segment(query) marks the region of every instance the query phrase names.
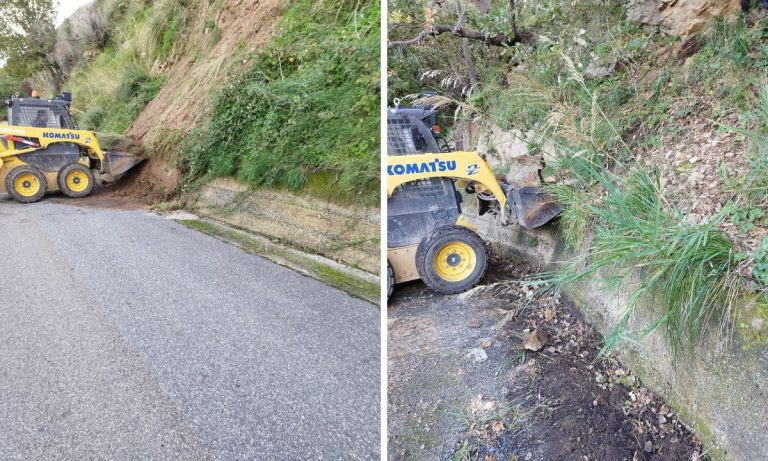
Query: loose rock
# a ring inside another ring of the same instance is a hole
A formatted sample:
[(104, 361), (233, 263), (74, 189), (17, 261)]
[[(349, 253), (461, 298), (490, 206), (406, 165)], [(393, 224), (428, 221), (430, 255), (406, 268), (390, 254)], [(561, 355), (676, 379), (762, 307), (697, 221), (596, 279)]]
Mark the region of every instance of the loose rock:
[(488, 358), (487, 353), (481, 348), (473, 348), (468, 351), (467, 356), (472, 362), (476, 363), (485, 362)]
[(653, 443), (650, 441), (646, 441), (643, 448), (646, 453), (649, 453), (653, 452)]

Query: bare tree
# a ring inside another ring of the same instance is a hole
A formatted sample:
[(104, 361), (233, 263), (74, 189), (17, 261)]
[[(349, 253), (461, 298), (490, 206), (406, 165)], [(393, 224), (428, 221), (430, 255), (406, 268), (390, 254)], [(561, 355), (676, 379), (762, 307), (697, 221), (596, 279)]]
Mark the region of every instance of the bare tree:
[[(424, 29), (419, 32), (415, 37), (409, 39), (389, 41), (388, 46), (389, 48), (423, 43), (426, 38), (433, 37), (443, 34), (449, 34), (455, 37), (484, 43), (487, 45), (505, 47), (514, 45), (523, 41), (526, 36), (518, 30), (516, 18), (516, 7), (515, 0), (509, 0), (509, 8), (508, 19), (512, 33), (508, 33), (498, 32), (494, 34), (470, 29), (464, 25), (464, 15), (460, 14), (456, 25), (434, 24), (434, 13), (426, 19)], [(442, 7), (444, 1), (435, 1), (435, 7), (438, 8)], [(486, 3), (474, 1), (482, 6)], [(426, 11), (431, 11), (427, 7)]]

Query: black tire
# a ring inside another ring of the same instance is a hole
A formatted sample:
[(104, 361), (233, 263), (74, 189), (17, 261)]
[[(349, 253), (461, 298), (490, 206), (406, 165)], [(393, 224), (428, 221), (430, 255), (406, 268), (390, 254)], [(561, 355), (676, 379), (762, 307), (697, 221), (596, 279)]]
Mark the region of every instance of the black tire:
[[(21, 203), (32, 203), (41, 200), (45, 193), (47, 188), (47, 184), (44, 176), (42, 172), (35, 168), (30, 166), (18, 166), (10, 171), (6, 177), (6, 189), (13, 199)], [(32, 175), (37, 181), (38, 186), (35, 190), (29, 189), (25, 190), (23, 183), (21, 190), (17, 186), (17, 178), (20, 179), (22, 175)]]
[(393, 291), (394, 283), (394, 272), (392, 267), (390, 263), (388, 261), (387, 264), (387, 299), (389, 299)]
[[(416, 254), (416, 265), (418, 273), (425, 284), (435, 291), (445, 294), (453, 294), (463, 292), (476, 285), (483, 277), (487, 268), (487, 254), (484, 241), (474, 232), (464, 227), (452, 225), (437, 228), (419, 244)], [(447, 259), (442, 263), (447, 264), (446, 268), (451, 269), (467, 264), (466, 268), (451, 279), (442, 276), (436, 265), (441, 263), (437, 261), (438, 256), (444, 256), (447, 252)], [(449, 246), (460, 246), (468, 258), (463, 257), (458, 253), (450, 253)]]
[[(84, 165), (79, 163), (73, 163), (66, 166), (60, 170), (57, 180), (60, 190), (67, 196), (73, 198), (79, 198), (87, 196), (92, 192), (95, 182), (95, 178), (92, 171)], [(67, 180), (68, 176), (74, 174), (78, 175), (72, 180), (75, 184), (70, 185)]]

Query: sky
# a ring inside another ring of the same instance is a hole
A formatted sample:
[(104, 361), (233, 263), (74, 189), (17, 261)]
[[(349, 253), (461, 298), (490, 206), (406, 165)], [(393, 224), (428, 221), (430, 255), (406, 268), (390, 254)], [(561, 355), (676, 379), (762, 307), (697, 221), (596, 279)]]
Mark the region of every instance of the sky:
[(59, 0), (59, 6), (57, 10), (56, 25), (59, 26), (62, 22), (79, 8), (87, 4), (92, 2), (94, 0)]

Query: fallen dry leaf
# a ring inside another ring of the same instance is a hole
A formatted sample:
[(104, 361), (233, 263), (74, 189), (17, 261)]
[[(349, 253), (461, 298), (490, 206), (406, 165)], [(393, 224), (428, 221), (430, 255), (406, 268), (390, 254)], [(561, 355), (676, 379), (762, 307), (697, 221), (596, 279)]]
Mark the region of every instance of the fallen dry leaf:
[(548, 338), (546, 334), (541, 330), (537, 329), (531, 333), (523, 339), (523, 347), (528, 350), (534, 351), (535, 352), (541, 350), (546, 344)]
[(492, 423), (492, 428), (494, 432), (496, 432), (497, 435), (501, 434), (504, 430), (504, 424), (502, 420), (497, 420)]
[(488, 349), (491, 345), (492, 343), (490, 339), (486, 338), (483, 338), (480, 343), (480, 347), (484, 349)]

